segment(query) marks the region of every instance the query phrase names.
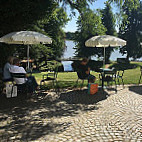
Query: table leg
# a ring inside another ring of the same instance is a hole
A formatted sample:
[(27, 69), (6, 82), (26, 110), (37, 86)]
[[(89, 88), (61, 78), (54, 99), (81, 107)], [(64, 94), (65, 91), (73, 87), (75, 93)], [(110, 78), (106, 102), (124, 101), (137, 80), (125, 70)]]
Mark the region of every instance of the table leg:
[(104, 74), (102, 74), (102, 89), (104, 86)]

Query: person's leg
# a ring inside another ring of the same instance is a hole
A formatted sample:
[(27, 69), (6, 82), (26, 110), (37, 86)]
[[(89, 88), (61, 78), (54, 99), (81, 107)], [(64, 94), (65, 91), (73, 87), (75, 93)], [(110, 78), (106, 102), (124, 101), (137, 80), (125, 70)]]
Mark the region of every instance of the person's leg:
[(37, 89), (38, 85), (34, 76), (30, 76), (26, 79), (28, 79), (27, 82), (28, 86), (32, 88), (30, 88), (28, 89), (35, 91)]
[[(88, 79), (88, 83), (94, 83), (96, 79), (96, 77), (94, 75), (90, 74), (89, 73)], [(92, 82), (93, 79), (94, 82)]]

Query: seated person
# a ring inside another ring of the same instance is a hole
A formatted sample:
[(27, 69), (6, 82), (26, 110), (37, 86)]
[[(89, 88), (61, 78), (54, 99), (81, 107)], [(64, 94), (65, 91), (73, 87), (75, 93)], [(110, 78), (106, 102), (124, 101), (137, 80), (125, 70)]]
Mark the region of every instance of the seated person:
[(3, 73), (3, 81), (5, 82), (14, 80), (12, 78), (9, 70), (12, 66), (14, 57), (10, 56), (9, 56), (7, 60), (7, 62), (4, 66)]
[(93, 95), (98, 92), (98, 84), (95, 83), (96, 78), (92, 76), (89, 76), (88, 81), (88, 94)]
[(37, 90), (38, 85), (34, 77), (35, 76), (30, 76), (28, 77), (26, 72), (24, 68), (22, 67), (20, 67), (20, 60), (17, 58), (16, 57), (13, 61), (13, 65), (10, 69), (10, 72), (13, 73), (25, 73), (25, 78), (18, 78), (14, 77), (14, 80), (18, 86), (19, 85), (25, 84), (28, 86), (28, 90), (31, 94), (36, 88)]
[(90, 77), (88, 76), (96, 77), (90, 74), (90, 67), (88, 65), (88, 59), (87, 58), (83, 58), (81, 62), (78, 66), (78, 70), (77, 68), (78, 71), (76, 72), (79, 72), (81, 80), (82, 79), (87, 79)]

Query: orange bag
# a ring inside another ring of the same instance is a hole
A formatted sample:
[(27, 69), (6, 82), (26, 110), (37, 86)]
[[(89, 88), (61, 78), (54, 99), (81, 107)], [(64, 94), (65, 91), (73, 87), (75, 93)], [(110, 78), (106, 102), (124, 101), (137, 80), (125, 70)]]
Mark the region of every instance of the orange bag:
[(89, 83), (88, 86), (88, 94), (93, 95), (98, 92), (98, 84), (96, 83)]

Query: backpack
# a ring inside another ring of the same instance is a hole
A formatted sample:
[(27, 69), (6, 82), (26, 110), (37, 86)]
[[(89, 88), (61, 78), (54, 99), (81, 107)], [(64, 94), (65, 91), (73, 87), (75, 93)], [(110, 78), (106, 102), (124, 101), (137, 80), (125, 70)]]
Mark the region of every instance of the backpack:
[(88, 94), (93, 95), (97, 93), (98, 91), (98, 84), (96, 83), (89, 83), (88, 86)]

